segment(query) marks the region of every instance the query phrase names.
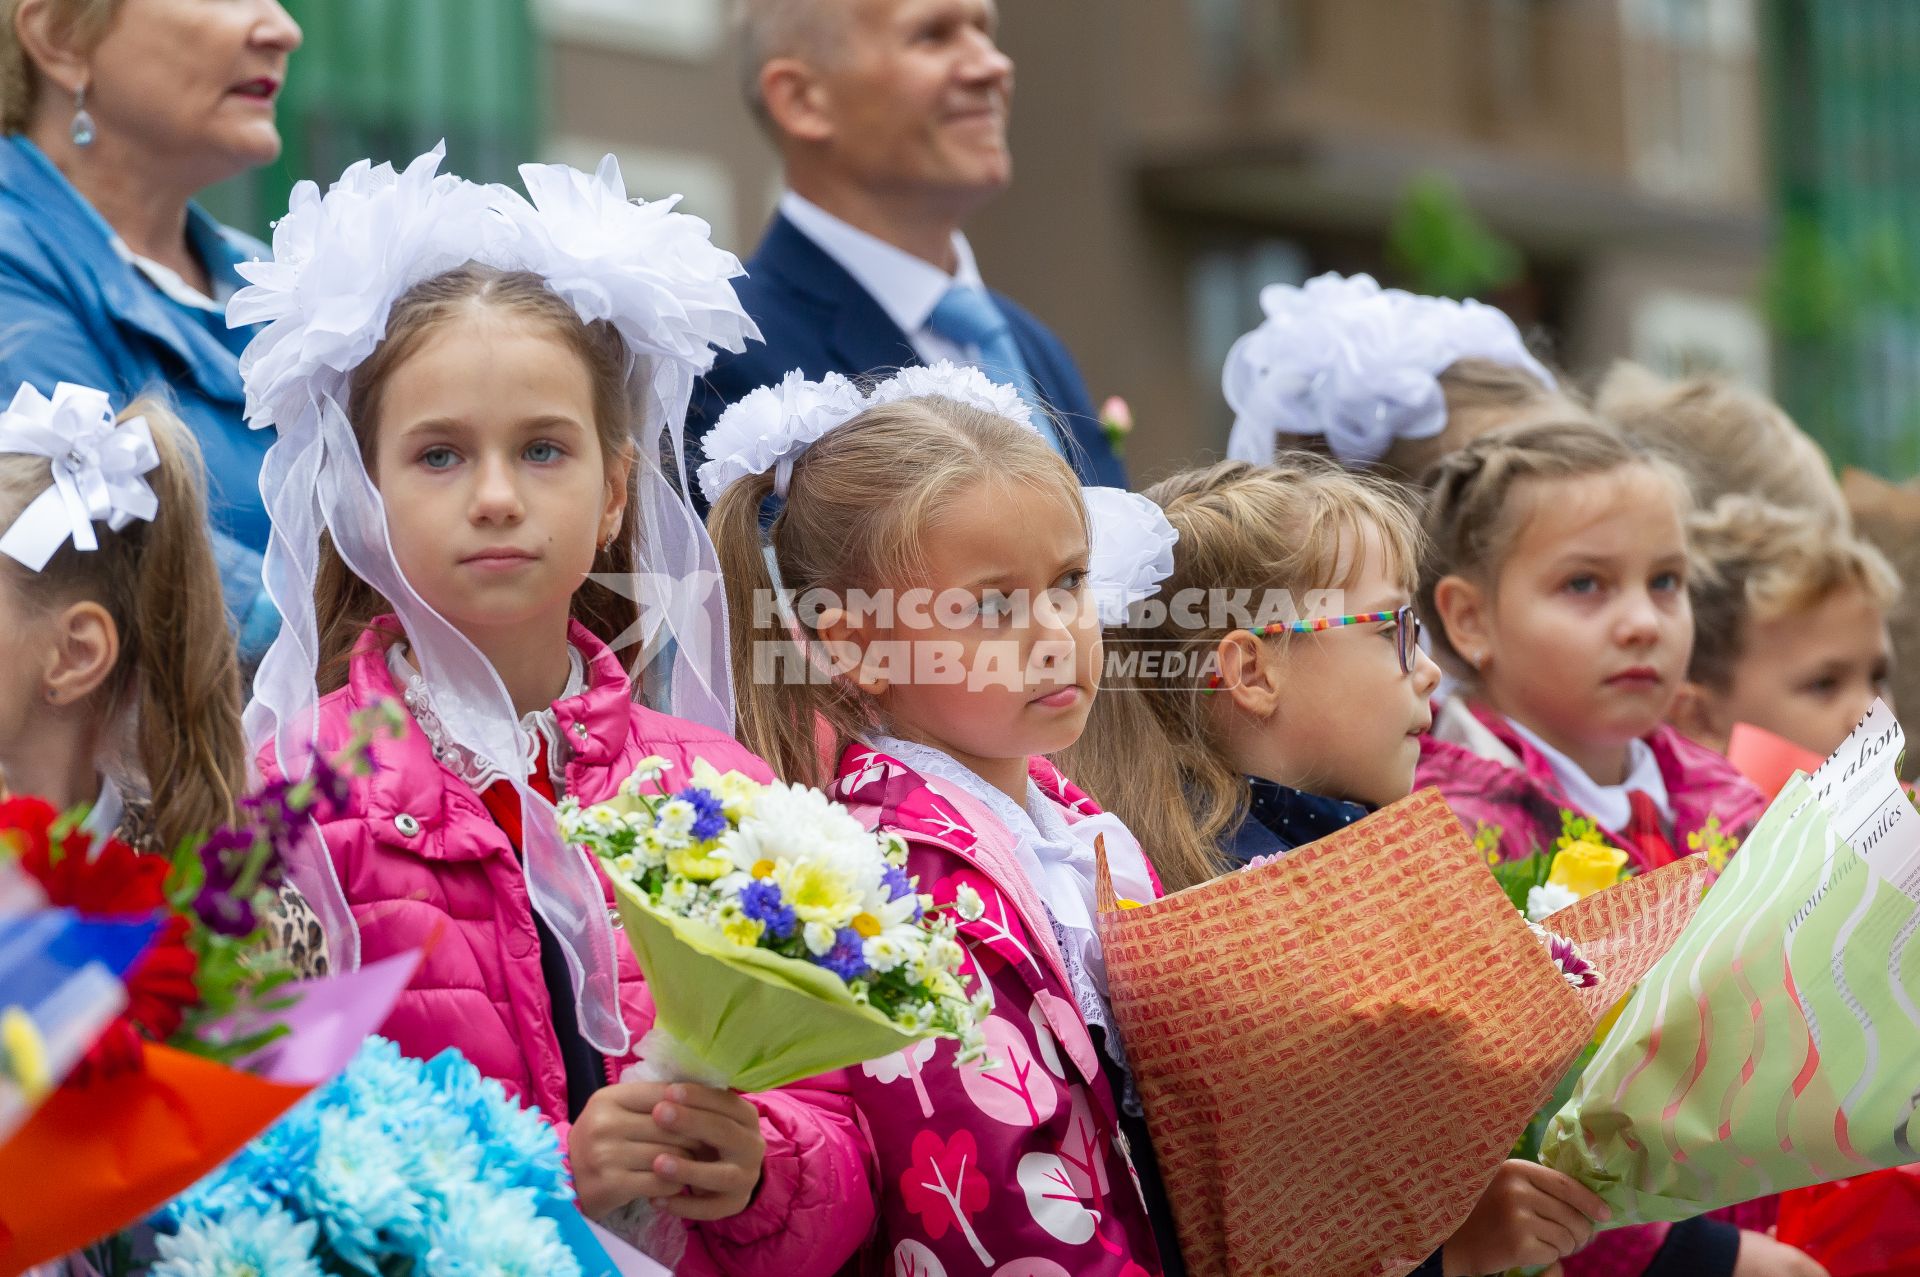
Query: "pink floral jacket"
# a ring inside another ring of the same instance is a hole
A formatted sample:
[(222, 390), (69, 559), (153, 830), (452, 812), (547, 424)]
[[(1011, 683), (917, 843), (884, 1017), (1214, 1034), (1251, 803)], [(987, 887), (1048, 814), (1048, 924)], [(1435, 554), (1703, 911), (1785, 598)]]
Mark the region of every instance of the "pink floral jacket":
[[(881, 752), (857, 745), (843, 753), (831, 794), (870, 827), (894, 830), (910, 843), (909, 871), (939, 903), (950, 903), (963, 883), (979, 891), (985, 916), (960, 928), (973, 971), (991, 983), (996, 1007), (985, 1031), (990, 1054), (984, 1063), (957, 1066), (953, 1042), (928, 1043), (847, 1071), (850, 1089), (875, 1145), (879, 1223), (862, 1260), (862, 1272), (912, 1277), (1158, 1277), (1161, 1262), (1101, 1059), (1075, 1003), (1044, 906), (1013, 858), (1016, 838), (979, 800), (941, 779), (929, 780)], [(1041, 758), (1029, 762), (1033, 779), (1075, 821), (1099, 810)]]

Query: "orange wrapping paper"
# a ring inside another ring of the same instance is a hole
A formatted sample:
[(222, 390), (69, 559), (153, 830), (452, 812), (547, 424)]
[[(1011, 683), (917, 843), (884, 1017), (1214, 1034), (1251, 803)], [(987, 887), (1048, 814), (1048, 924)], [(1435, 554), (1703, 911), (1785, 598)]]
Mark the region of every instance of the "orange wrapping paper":
[(188, 1054), (148, 1044), (144, 1071), (86, 1087), (69, 1086), (56, 1092), (0, 1150), (0, 1274), (12, 1274), (64, 1254), (133, 1223), (198, 1180), (246, 1144), (313, 1088), (267, 1081)]
[(1119, 910), (1105, 888), (1101, 917), (1111, 998), (1175, 1212), (1185, 1263), (1193, 1277), (1252, 1273), (1322, 1277), (1399, 1277), (1425, 1259), (1453, 1232), (1607, 1011), (1676, 939), (1700, 898), (1706, 865), (1693, 856), (1583, 900), (1546, 924), (1579, 943), (1602, 971), (1602, 983), (1588, 992), (1571, 989), (1496, 883), (1438, 791), (1428, 790), (1259, 868), (1231, 874), (1142, 907)]

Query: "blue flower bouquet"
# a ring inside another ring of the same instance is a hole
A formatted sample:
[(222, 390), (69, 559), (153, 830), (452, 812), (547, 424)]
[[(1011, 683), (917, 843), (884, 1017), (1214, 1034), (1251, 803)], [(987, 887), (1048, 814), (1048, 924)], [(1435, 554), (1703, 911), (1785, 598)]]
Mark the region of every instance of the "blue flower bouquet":
[(153, 1221), (159, 1233), (152, 1277), (188, 1277), (249, 1272), (275, 1277), (363, 1274), (542, 1274), (548, 1277), (584, 1277), (576, 1245), (578, 1215), (555, 1131), (536, 1114), (511, 1102), (501, 1087), (452, 1049), (424, 1062), (403, 1057), (391, 1041), (369, 1037), (349, 1066), (215, 1172), (170, 1203)]

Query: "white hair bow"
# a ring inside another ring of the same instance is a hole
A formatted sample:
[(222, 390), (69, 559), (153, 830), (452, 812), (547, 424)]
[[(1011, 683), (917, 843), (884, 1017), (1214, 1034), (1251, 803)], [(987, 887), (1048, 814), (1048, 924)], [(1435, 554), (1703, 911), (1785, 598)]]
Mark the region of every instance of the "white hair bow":
[(835, 372), (814, 383), (797, 370), (788, 373), (780, 384), (756, 389), (724, 411), (703, 443), (708, 460), (696, 474), (710, 504), (734, 483), (749, 476), (779, 471), (776, 492), (784, 497), (792, 464), (816, 441), (875, 406), (913, 398), (936, 397), (949, 399), (1006, 418), (1035, 432), (1030, 408), (1013, 387), (992, 381), (976, 368), (943, 360), (929, 366), (909, 366), (864, 394), (856, 384)]
[(117, 426), (107, 393), (62, 381), (50, 400), (30, 384), (22, 384), (0, 421), (0, 453), (45, 456), (51, 463), (52, 485), (33, 500), (0, 538), (0, 551), (38, 573), (69, 537), (79, 551), (92, 551), (99, 546), (92, 522), (103, 519), (117, 533), (135, 519), (152, 521), (158, 510), (158, 498), (143, 476), (158, 467), (159, 460), (146, 419), (137, 417)]

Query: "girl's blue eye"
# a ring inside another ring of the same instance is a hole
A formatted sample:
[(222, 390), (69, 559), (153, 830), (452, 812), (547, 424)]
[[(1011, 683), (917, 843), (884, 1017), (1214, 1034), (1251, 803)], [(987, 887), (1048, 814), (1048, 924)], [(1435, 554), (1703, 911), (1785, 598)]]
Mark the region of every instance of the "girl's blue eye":
[(1070, 592), (1076, 592), (1086, 584), (1089, 576), (1088, 571), (1084, 569), (1075, 569), (1063, 575), (1057, 588)]
[(1684, 586), (1679, 573), (1669, 571), (1657, 574), (1651, 583), (1651, 588), (1658, 592), (1676, 592)]
[(529, 445), (525, 452), (526, 459), (540, 465), (560, 459), (561, 454), (559, 446), (550, 441), (542, 440)]
[(1600, 584), (1598, 578), (1590, 574), (1583, 574), (1572, 577), (1568, 580), (1563, 588), (1573, 594), (1584, 595), (1597, 592)]
[(457, 455), (451, 448), (444, 446), (435, 446), (424, 451), (420, 456), (420, 463), (433, 470), (443, 470), (449, 468), (458, 461)]

